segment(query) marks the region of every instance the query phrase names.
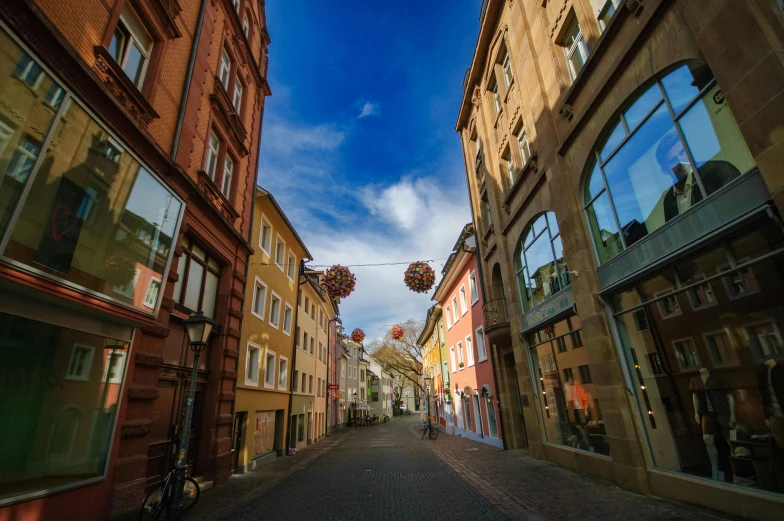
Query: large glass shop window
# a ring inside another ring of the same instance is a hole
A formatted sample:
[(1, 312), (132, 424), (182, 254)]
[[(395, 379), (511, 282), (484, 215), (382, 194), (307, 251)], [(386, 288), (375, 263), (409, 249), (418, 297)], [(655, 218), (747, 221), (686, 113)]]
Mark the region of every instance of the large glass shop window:
[(754, 161), (710, 69), (703, 63), (695, 62), (681, 66), (660, 79), (636, 98), (610, 127), (609, 134), (595, 151), (595, 163), (591, 170), (585, 192), (585, 206), (589, 224), (601, 262), (606, 261), (698, 203), (755, 166)]
[(644, 423), (656, 466), (750, 488), (784, 492), (784, 344), (781, 331), (784, 326), (784, 259), (781, 254), (763, 257), (784, 248), (784, 238), (779, 227), (767, 218), (651, 276), (612, 298), (616, 317)]
[(598, 396), (590, 372), (587, 353), (583, 346), (580, 321), (575, 314), (527, 335), (538, 391), (545, 433), (547, 441), (609, 456), (610, 451)]
[(104, 475), (127, 360), (128, 344), (119, 341), (6, 314), (0, 313), (0, 415), (3, 427), (0, 431), (0, 503), (18, 496), (75, 484)]
[(523, 303), (524, 312), (529, 310), (551, 295), (556, 293), (569, 285), (569, 277), (563, 250), (563, 246), (554, 212), (547, 212), (534, 219), (523, 234), (515, 258), (519, 289)]
[[(94, 118), (44, 72), (40, 65), (0, 30), (0, 233), (10, 234), (3, 256), (50, 276), (56, 277), (149, 313), (156, 307), (173, 242), (173, 237), (183, 204), (149, 172)], [(30, 191), (23, 200), (18, 199), (26, 187)]]

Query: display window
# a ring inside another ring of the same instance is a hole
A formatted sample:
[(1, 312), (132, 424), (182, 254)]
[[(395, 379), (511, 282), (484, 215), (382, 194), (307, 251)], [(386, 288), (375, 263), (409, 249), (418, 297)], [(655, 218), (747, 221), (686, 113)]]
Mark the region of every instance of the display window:
[(106, 469), (127, 360), (128, 343), (4, 313), (0, 313), (0, 417), (4, 426), (0, 431), (0, 505), (103, 479)]
[(587, 351), (582, 346), (580, 321), (578, 315), (571, 315), (528, 334), (527, 339), (540, 404), (545, 435), (547, 441), (594, 453), (609, 455), (610, 450), (596, 388), (591, 377)]
[[(764, 217), (740, 230), (662, 268), (657, 272), (633, 283), (612, 297), (615, 318), (638, 405), (656, 467), (744, 487), (784, 493), (784, 349), (781, 333), (784, 322), (784, 235), (777, 221)], [(678, 315), (662, 315), (662, 302), (680, 302)], [(659, 290), (666, 284), (669, 292), (660, 295)]]
[(170, 263), (176, 233), (184, 206), (183, 202), (139, 161), (89, 110), (54, 78), (0, 26), (0, 249), (4, 259), (36, 274), (149, 314), (155, 314), (162, 294), (161, 285)]

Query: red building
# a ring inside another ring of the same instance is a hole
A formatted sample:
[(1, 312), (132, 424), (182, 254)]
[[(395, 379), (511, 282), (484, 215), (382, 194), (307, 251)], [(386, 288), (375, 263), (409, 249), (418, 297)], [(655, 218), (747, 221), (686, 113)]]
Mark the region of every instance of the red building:
[(254, 189), (264, 100), (270, 93), (266, 78), (267, 35), (262, 0), (151, 0), (6, 0), (0, 4), (0, 419), (0, 520), (103, 519), (140, 507), (144, 495), (171, 466), (192, 362), (182, 321), (199, 310), (218, 324), (201, 361), (189, 455), (189, 473), (212, 481), (230, 475), (230, 445), (237, 361)]
[[(453, 421), (454, 433), (502, 448), (503, 442), (501, 423), (498, 416), (498, 405), (491, 349), (484, 330), (483, 300), (476, 256), (476, 243), (472, 224), (468, 224), (463, 230), (442, 272), (443, 276), (433, 298), (441, 307), (445, 329), (445, 345), (448, 357), (446, 366), (449, 376), (452, 405), (451, 411), (446, 406), (446, 419)], [(451, 426), (447, 422), (447, 432), (452, 432)]]

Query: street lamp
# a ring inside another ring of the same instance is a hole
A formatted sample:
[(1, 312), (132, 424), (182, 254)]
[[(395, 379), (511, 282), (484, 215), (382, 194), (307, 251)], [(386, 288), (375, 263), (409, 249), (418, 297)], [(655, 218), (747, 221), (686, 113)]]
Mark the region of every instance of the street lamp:
[[(330, 436), (329, 425), (330, 421), (337, 424), (337, 412), (335, 408), (337, 404), (333, 402), (333, 407), (330, 409), (330, 401), (335, 401), (334, 395), (334, 391), (329, 391), (329, 398), (326, 402), (326, 416), (328, 419), (326, 427), (326, 436)], [(329, 390), (329, 385), (332, 383), (330, 378), (332, 370), (336, 370), (332, 363), (333, 361), (333, 355), (330, 346), (332, 337), (331, 334), (327, 343), (327, 362), (329, 366), (327, 373), (327, 387)], [(329, 320), (327, 328), (334, 321), (336, 324), (336, 332), (338, 334), (342, 332), (342, 321), (338, 315), (335, 315)], [(336, 346), (332, 346), (333, 350)], [(330, 416), (330, 412), (332, 413), (332, 417)], [(339, 327), (337, 324), (341, 324)]]
[(432, 382), (432, 377), (425, 373), (424, 377), (424, 381), (426, 389), (426, 410), (428, 422), (428, 426), (432, 425), (431, 421), (430, 412), (430, 389)]
[(356, 430), (357, 424), (357, 394), (358, 396), (357, 390), (353, 392), (354, 413), (354, 419), (353, 417), (354, 423), (354, 427)]
[(181, 517), (182, 502), (187, 471), (187, 455), (191, 425), (199, 358), (206, 345), (215, 323), (200, 311), (183, 322), (187, 329), (190, 347), (193, 351), (193, 365), (187, 401), (180, 436), (180, 445), (175, 470), (175, 484), (171, 508), (167, 521), (179, 521)]

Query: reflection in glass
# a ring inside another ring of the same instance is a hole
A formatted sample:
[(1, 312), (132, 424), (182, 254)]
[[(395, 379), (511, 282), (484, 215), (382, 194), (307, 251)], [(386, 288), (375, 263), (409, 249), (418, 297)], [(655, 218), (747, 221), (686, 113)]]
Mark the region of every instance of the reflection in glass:
[[(585, 204), (593, 234), (601, 262), (605, 262), (619, 252), (608, 248), (597, 223), (596, 206), (592, 204), (593, 199), (603, 193), (605, 181), (609, 191), (610, 211), (615, 213), (624, 239), (623, 247), (628, 247), (683, 213), (754, 166), (754, 162), (719, 88), (715, 85), (704, 93), (700, 100), (694, 99), (715, 80), (705, 64), (693, 63), (676, 69), (639, 95), (619, 119), (609, 136), (597, 146), (598, 159), (586, 184)], [(675, 114), (681, 113), (674, 122), (667, 103), (661, 103), (663, 88)], [(624, 139), (626, 140), (611, 158), (608, 154)]]
[(623, 248), (617, 226), (612, 212), (606, 192), (596, 199), (587, 209), (589, 225), (601, 261), (604, 262), (618, 254)]
[(580, 337), (579, 320), (576, 316), (571, 316), (529, 334), (527, 340), (534, 369), (534, 379), (537, 384), (546, 440), (586, 451), (608, 455), (610, 450), (598, 397), (590, 375), (587, 352), (572, 341)]
[(125, 366), (127, 344), (97, 336), (19, 317), (0, 313), (0, 414), (4, 425), (14, 427), (0, 429), (0, 501), (24, 494), (70, 485), (104, 475)]
[[(779, 458), (784, 442), (784, 346), (780, 332), (784, 319), (781, 305), (784, 277), (780, 257), (764, 257), (784, 245), (784, 237), (776, 224), (766, 219), (748, 225), (712, 248), (678, 261), (676, 270), (656, 273), (638, 283), (637, 288), (612, 296), (618, 329), (635, 384), (636, 398), (656, 466), (738, 486), (784, 493), (784, 482), (779, 482), (777, 476), (784, 476), (784, 460)], [(675, 292), (667, 297), (698, 299), (701, 305), (681, 305), (678, 316), (663, 317), (656, 309), (661, 300), (639, 307), (641, 294), (647, 299), (667, 282)], [(725, 276), (735, 251), (753, 251), (752, 266)], [(753, 280), (765, 280), (764, 284), (757, 284), (755, 298), (742, 298), (728, 281), (734, 277), (743, 288)], [(646, 313), (646, 328), (640, 328), (637, 317), (640, 310)]]
[(162, 280), (182, 205), (167, 189), (146, 170), (85, 111), (72, 100), (68, 100), (30, 191), (13, 229), (5, 253), (7, 257), (49, 274), (141, 309), (150, 309), (147, 289), (153, 279)]
[(519, 245), (516, 257), (518, 283), (524, 310), (527, 311), (548, 297), (569, 285), (569, 277), (560, 236), (554, 213), (549, 212), (534, 219), (523, 234), (523, 239)]

